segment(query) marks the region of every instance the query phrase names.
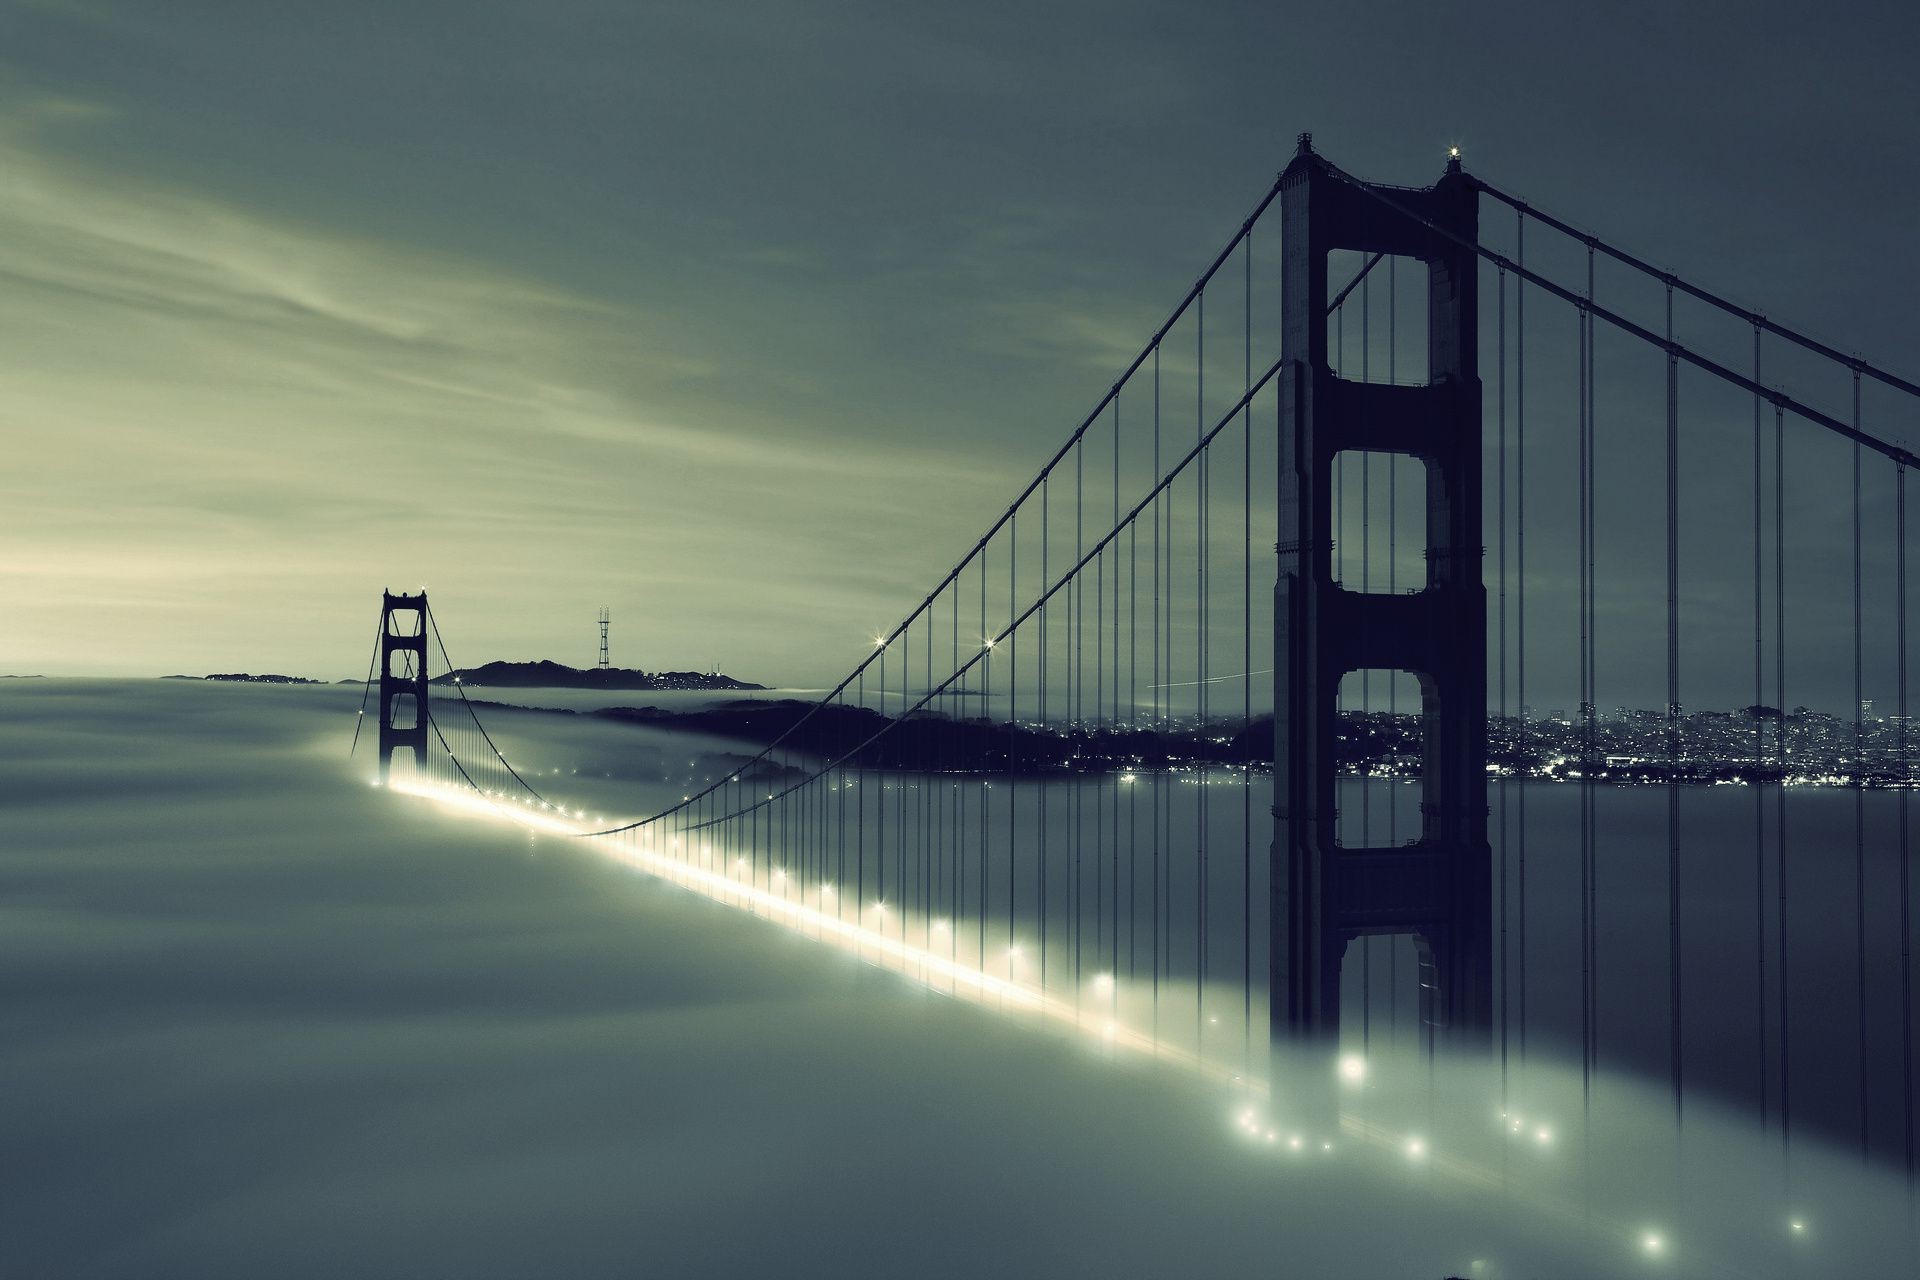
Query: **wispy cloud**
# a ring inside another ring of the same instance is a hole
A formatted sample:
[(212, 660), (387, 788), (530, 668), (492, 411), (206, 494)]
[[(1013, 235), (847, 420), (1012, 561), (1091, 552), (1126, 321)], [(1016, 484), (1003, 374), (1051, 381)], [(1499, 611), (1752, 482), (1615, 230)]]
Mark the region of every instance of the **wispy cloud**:
[[(63, 620), (102, 601), (168, 611), (242, 590), (299, 613), (302, 592), (339, 593), (417, 577), (469, 557), (491, 561), (500, 581), (545, 577), (588, 602), (617, 574), (643, 582), (665, 554), (691, 555), (711, 593), (756, 592), (772, 577), (832, 600), (845, 557), (873, 546), (860, 516), (899, 518), (914, 506), (902, 493), (927, 460), (906, 443), (824, 448), (817, 434), (787, 433), (767, 408), (739, 401), (723, 360), (678, 338), (670, 318), (428, 250), (265, 217), (199, 193), (67, 161), (57, 143), (66, 130), (113, 127), (112, 112), (80, 102), (39, 99), (0, 114), (0, 327), (14, 367), (0, 413), (10, 464), (0, 485), (0, 591), (16, 602), (0, 635), (0, 665), (125, 667), (125, 650), (74, 634)], [(825, 504), (841, 516), (806, 545), (769, 545)], [(947, 490), (994, 492), (996, 476), (947, 465)], [(144, 635), (179, 664), (199, 637)], [(864, 616), (887, 608), (860, 586), (849, 606)], [(118, 619), (120, 635), (157, 625), (144, 611)]]

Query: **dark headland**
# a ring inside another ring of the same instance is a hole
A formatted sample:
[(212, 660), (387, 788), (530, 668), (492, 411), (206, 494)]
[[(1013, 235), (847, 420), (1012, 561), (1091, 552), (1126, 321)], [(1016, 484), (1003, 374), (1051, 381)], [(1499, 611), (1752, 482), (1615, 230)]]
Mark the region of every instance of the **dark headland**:
[(579, 669), (548, 660), (528, 662), (494, 661), (473, 669), (460, 669), (434, 678), (430, 683), (442, 685), (458, 682), (464, 685), (519, 688), (556, 688), (608, 690), (761, 690), (767, 686), (741, 681), (722, 674), (685, 671), (648, 672), (636, 669), (606, 668)]

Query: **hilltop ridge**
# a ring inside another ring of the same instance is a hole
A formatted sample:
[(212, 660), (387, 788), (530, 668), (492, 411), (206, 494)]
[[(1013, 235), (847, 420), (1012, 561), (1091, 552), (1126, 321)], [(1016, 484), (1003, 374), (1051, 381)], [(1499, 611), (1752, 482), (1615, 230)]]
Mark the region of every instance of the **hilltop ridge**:
[(614, 690), (761, 690), (767, 686), (739, 680), (722, 674), (685, 671), (649, 672), (637, 669), (605, 668), (580, 669), (546, 659), (527, 662), (493, 661), (476, 668), (456, 670), (434, 678), (430, 683), (442, 685), (458, 682), (465, 685), (522, 688), (566, 688)]

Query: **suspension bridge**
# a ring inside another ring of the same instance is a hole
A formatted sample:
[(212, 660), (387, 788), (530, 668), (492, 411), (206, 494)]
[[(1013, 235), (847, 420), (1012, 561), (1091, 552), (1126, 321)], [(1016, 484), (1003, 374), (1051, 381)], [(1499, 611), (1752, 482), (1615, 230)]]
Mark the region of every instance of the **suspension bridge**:
[(1467, 171), (1456, 152), (1432, 187), (1385, 186), (1346, 174), (1301, 136), (1298, 153), (1102, 397), (941, 578), (815, 702), (758, 716), (748, 748), (699, 758), (683, 791), (626, 800), (629, 817), (599, 818), (482, 723), (422, 593), (385, 596), (368, 690), (377, 685), (380, 776), (392, 786), (606, 847), (657, 875), (853, 951), (944, 991), (1011, 1007), (1247, 1085), (1265, 1082), (1272, 1043), (1336, 1048), (1347, 1074), (1388, 1049), (1466, 1054), (1506, 1082), (1532, 1055), (1575, 1063), (1587, 1088), (1604, 1059), (1665, 1082), (1676, 1118), (1701, 1093), (1747, 1107), (1785, 1143), (1810, 1128), (1915, 1175), (1906, 493), (1918, 385), (1646, 260)]

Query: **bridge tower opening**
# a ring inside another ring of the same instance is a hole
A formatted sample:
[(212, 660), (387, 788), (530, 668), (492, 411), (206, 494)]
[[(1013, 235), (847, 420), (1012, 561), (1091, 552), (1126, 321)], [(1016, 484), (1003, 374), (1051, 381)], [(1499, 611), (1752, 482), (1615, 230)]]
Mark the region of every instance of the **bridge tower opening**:
[[(1275, 599), (1275, 838), (1272, 850), (1271, 1024), (1276, 1038), (1335, 1044), (1339, 1033), (1341, 963), (1350, 941), (1371, 934), (1408, 934), (1422, 968), (1422, 1023), (1456, 1045), (1487, 1046), (1492, 1030), (1492, 892), (1486, 785), (1486, 594), (1482, 576), (1481, 390), (1477, 362), (1477, 189), (1454, 158), (1432, 188), (1413, 190), (1360, 183), (1327, 164), (1302, 134), (1299, 152), (1282, 177), (1282, 367), (1280, 397), (1278, 570)], [(1368, 668), (1408, 671), (1419, 683), (1423, 729), (1420, 832), (1412, 842), (1394, 847), (1342, 847), (1337, 834), (1338, 692), (1343, 675)], [(1425, 464), (1427, 560), (1425, 582), (1412, 593), (1393, 595), (1348, 590), (1333, 576), (1333, 460), (1343, 449), (1402, 454)], [(1428, 265), (1427, 383), (1416, 386), (1344, 380), (1328, 363), (1329, 254), (1339, 249), (1418, 259)]]
[(412, 750), (414, 769), (423, 770), (427, 762), (428, 700), (426, 621), (427, 596), (424, 591), (414, 595), (398, 594), (384, 591), (381, 629), (379, 755), (380, 780), (383, 784), (390, 779), (393, 752), (398, 747)]

